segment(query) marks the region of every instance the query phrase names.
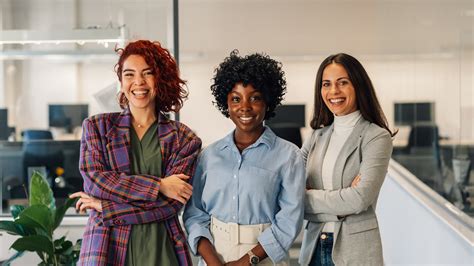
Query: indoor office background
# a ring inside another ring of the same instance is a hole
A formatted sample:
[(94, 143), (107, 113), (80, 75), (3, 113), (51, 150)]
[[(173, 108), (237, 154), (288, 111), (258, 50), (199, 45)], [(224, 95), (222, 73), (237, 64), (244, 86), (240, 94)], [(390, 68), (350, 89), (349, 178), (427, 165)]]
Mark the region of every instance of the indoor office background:
[[(84, 117), (99, 113), (120, 110), (114, 98), (118, 88), (114, 66), (118, 58), (114, 51), (115, 45), (122, 47), (127, 40), (146, 39), (158, 40), (178, 56), (182, 77), (188, 81), (189, 97), (178, 117), (201, 137), (205, 146), (225, 136), (233, 127), (232, 122), (223, 117), (212, 104), (210, 89), (214, 68), (235, 48), (243, 55), (254, 52), (263, 52), (282, 62), (289, 89), (279, 115), (270, 126), (297, 144), (310, 133), (309, 122), (311, 118), (315, 75), (320, 62), (331, 53), (346, 52), (358, 58), (366, 68), (373, 82), (383, 109), (392, 128), (400, 130), (394, 140), (394, 151), (387, 178), (382, 189), (377, 209), (387, 265), (404, 264), (437, 264), (460, 265), (474, 263), (474, 80), (474, 3), (470, 0), (406, 0), (402, 1), (382, 0), (345, 1), (309, 0), (187, 0), (179, 1), (163, 0), (95, 0), (0, 0), (0, 168), (2, 219), (10, 219), (8, 209), (10, 205), (24, 202), (29, 172), (39, 170), (46, 174), (56, 196), (60, 198), (81, 188), (82, 181), (77, 168), (81, 131), (79, 123)], [(79, 238), (86, 218), (71, 211), (60, 230), (69, 232), (69, 236)], [(8, 249), (14, 237), (1, 232), (0, 261), (9, 257), (14, 252)], [(299, 238), (290, 253), (294, 264), (299, 251)], [(27, 256), (21, 260), (34, 262), (34, 256)]]

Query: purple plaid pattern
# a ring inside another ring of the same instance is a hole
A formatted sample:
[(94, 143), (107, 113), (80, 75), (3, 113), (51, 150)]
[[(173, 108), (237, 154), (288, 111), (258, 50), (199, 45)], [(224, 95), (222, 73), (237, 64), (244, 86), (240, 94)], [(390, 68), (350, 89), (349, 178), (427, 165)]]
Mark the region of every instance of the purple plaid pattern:
[[(81, 142), (81, 152), (79, 165), (81, 173), (84, 179), (84, 188), (85, 192), (102, 200), (103, 213), (91, 212), (83, 238), (79, 265), (124, 265), (131, 225), (160, 221), (164, 221), (169, 236), (172, 241), (180, 265), (192, 265), (184, 233), (180, 226), (177, 215), (183, 205), (177, 201), (167, 198), (159, 193), (161, 178), (148, 175), (130, 175), (129, 149), (130, 145), (130, 125), (131, 119), (130, 112), (127, 108), (121, 113), (110, 113), (93, 116), (85, 120), (83, 124), (83, 136)], [(160, 114), (158, 120), (158, 135), (160, 140), (164, 169), (163, 177), (181, 173), (193, 176), (195, 168), (195, 163), (201, 147), (201, 140), (185, 125), (175, 121), (168, 120)]]

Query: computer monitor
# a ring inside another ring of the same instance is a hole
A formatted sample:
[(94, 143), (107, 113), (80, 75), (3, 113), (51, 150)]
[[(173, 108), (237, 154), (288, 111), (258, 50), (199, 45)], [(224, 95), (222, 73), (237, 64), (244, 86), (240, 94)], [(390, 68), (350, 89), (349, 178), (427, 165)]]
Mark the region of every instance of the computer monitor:
[(406, 125), (410, 126), (416, 123), (435, 123), (435, 118), (434, 103), (430, 102), (413, 102), (411, 103), (395, 103), (394, 110), (395, 117), (394, 121), (396, 126)]
[(305, 127), (305, 104), (290, 104), (288, 105), (282, 105), (278, 106), (275, 110), (275, 116), (265, 122), (265, 124), (270, 126), (279, 124), (280, 126), (284, 125), (297, 127), (302, 128), (300, 127)]
[(276, 135), (280, 137), (293, 143), (299, 147), (301, 147), (302, 143), (302, 139), (300, 131), (300, 128), (305, 127), (305, 105), (282, 105), (277, 107), (275, 111), (276, 115), (272, 118), (265, 122), (272, 130)]
[(68, 133), (72, 133), (75, 127), (81, 127), (84, 119), (88, 117), (88, 104), (49, 104), (49, 127), (58, 127), (65, 128)]

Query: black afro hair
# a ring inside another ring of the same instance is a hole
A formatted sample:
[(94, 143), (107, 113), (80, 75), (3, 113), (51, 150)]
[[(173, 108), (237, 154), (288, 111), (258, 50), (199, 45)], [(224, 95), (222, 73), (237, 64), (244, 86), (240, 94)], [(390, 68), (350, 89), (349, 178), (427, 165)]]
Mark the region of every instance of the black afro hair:
[(211, 86), (211, 91), (216, 100), (212, 102), (224, 116), (229, 117), (227, 101), (227, 96), (237, 83), (242, 83), (244, 87), (250, 84), (257, 90), (261, 92), (264, 98), (267, 108), (265, 116), (266, 121), (275, 115), (274, 109), (281, 103), (286, 92), (286, 82), (282, 68), (281, 63), (271, 59), (268, 55), (256, 53), (243, 57), (239, 56), (238, 50), (234, 50), (224, 60), (215, 70), (214, 82)]

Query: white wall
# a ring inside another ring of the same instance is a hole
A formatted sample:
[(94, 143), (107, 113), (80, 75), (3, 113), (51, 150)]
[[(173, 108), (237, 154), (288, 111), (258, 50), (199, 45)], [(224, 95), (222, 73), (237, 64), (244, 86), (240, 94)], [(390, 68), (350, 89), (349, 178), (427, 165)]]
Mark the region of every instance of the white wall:
[[(395, 4), (388, 1), (363, 1), (357, 7), (351, 2), (301, 1), (259, 1), (195, 0), (180, 2), (181, 69), (183, 77), (188, 80), (190, 95), (181, 113), (181, 119), (197, 131), (206, 145), (229, 133), (233, 126), (211, 104), (210, 84), (214, 69), (231, 50), (236, 48), (245, 53), (251, 51), (262, 51), (283, 62), (288, 84), (288, 92), (285, 103), (306, 103), (307, 121), (311, 118), (314, 81), (315, 74), (320, 63), (330, 52), (347, 51), (360, 59), (367, 69), (375, 85), (381, 104), (389, 121), (393, 126), (393, 101), (436, 101), (436, 118), (442, 136), (474, 139), (473, 118), (474, 102), (472, 28), (468, 14), (469, 1), (459, 1), (453, 4), (442, 1), (431, 1), (429, 6), (417, 1), (408, 1), (404, 4)], [(17, 127), (17, 133), (25, 128), (47, 128), (47, 103), (89, 102), (91, 115), (101, 111), (92, 95), (117, 80), (113, 70), (117, 56), (102, 60), (66, 59), (31, 59), (19, 61), (1, 61), (3, 69), (0, 81), (0, 103), (14, 111), (10, 113), (10, 125)], [(130, 1), (56, 0), (37, 1), (31, 0), (2, 0), (2, 27), (8, 29), (64, 29), (93, 26), (109, 27), (124, 23), (131, 29), (131, 37), (157, 39), (169, 45), (170, 1), (139, 0), (132, 5)], [(15, 49), (39, 51), (68, 49), (80, 51), (103, 48), (87, 45), (83, 47), (46, 45), (19, 46)], [(448, 34), (440, 39), (439, 30)], [(350, 24), (361, 31), (348, 29)]]
[[(474, 132), (472, 128), (472, 122), (468, 120), (461, 120), (461, 108), (474, 108), (472, 76), (459, 66), (458, 58), (413, 59), (403, 56), (393, 59), (375, 59), (370, 57), (354, 55), (362, 62), (373, 82), (381, 105), (392, 128), (394, 127), (394, 102), (405, 102), (424, 101), (435, 102), (435, 117), (440, 129), (440, 134), (454, 139), (474, 139)], [(210, 90), (215, 67), (221, 62), (181, 62), (181, 69), (184, 77), (188, 82), (190, 96), (181, 113), (181, 120), (195, 130), (203, 140), (205, 145), (213, 142), (227, 134), (233, 127), (230, 121), (220, 114), (211, 103), (213, 99)], [(306, 104), (306, 118), (308, 127), (313, 112), (314, 82), (316, 73), (320, 63), (325, 57), (321, 57), (310, 61), (296, 61), (283, 58), (283, 69), (286, 75), (288, 90), (284, 103), (289, 104)]]

